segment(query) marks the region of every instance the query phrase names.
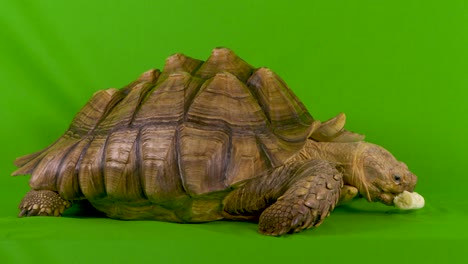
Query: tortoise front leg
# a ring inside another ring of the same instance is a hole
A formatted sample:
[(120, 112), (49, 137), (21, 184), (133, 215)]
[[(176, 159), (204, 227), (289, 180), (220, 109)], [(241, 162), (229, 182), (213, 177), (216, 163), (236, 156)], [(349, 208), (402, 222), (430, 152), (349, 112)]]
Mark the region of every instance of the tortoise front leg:
[(60, 216), (63, 212), (67, 208), (71, 207), (71, 202), (64, 199), (57, 193), (53, 191), (47, 190), (30, 190), (25, 196), (20, 203), (19, 208), (21, 210), (18, 216), (20, 217), (27, 216)]
[(311, 227), (320, 225), (323, 221), (335, 207), (340, 197), (340, 190), (343, 185), (342, 174), (333, 164), (322, 160), (310, 160), (306, 161), (299, 161), (282, 166), (248, 182), (244, 185), (227, 196), (224, 202), (224, 209), (229, 215), (240, 216), (260, 214), (259, 225), (259, 233), (276, 236), (285, 234), (289, 232), (298, 232)]

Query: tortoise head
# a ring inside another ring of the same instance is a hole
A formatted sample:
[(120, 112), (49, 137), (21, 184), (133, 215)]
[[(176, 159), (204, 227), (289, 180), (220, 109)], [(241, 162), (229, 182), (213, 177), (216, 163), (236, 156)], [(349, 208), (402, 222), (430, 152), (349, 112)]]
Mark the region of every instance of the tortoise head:
[(369, 143), (362, 143), (356, 153), (356, 157), (353, 166), (352, 178), (354, 178), (355, 185), (359, 190), (360, 194), (367, 198), (370, 201), (379, 201), (387, 205), (393, 205), (394, 197), (405, 191), (413, 192), (415, 186), (418, 178), (409, 170), (405, 163), (399, 161), (388, 151), (382, 147)]

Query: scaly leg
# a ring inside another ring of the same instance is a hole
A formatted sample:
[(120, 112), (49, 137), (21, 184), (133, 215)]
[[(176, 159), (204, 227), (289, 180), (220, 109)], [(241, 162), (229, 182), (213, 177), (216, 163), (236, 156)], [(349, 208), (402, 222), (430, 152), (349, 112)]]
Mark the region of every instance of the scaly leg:
[(19, 208), (21, 210), (18, 216), (20, 217), (27, 216), (60, 216), (63, 212), (67, 208), (71, 207), (71, 202), (63, 199), (59, 194), (53, 191), (47, 190), (30, 190), (25, 196), (20, 203)]
[(340, 197), (340, 192), (343, 185), (342, 174), (333, 163), (321, 160), (309, 160), (305, 161), (298, 161), (284, 165), (247, 182), (243, 185), (229, 194), (224, 201), (224, 208), (229, 218), (238, 219), (245, 217), (252, 217), (260, 215), (259, 222), (259, 233), (276, 236), (285, 234), (289, 232), (298, 232), (311, 227), (320, 225), (325, 218), (335, 207)]

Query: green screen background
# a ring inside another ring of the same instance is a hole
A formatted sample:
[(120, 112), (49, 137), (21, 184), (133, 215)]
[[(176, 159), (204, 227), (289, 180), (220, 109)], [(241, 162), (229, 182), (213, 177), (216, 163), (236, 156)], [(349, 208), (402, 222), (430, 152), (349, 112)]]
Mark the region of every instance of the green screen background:
[[(468, 55), (468, 3), (464, 1), (337, 1), (179, 1), (7, 1), (0, 2), (0, 141), (0, 263), (18, 263), (39, 260), (74, 263), (86, 261), (125, 263), (144, 260), (156, 263), (200, 263), (353, 261), (366, 262), (427, 260), (435, 262), (448, 259), (466, 260), (468, 205), (466, 198), (467, 173)], [(301, 99), (315, 118), (324, 120), (344, 111), (348, 118), (347, 128), (367, 135), (367, 141), (382, 145), (407, 164), (420, 179), (416, 190), (426, 198), (426, 207), (419, 211), (400, 213), (392, 208), (360, 201), (336, 209), (320, 228), (281, 238), (264, 237), (256, 233), (256, 225), (252, 223), (224, 222), (185, 225), (147, 221), (131, 222), (71, 215), (60, 218), (16, 218), (18, 203), (27, 190), (28, 177), (10, 177), (16, 157), (39, 150), (51, 143), (65, 131), (74, 115), (97, 90), (125, 85), (150, 68), (162, 68), (165, 58), (177, 51), (198, 59), (207, 59), (213, 47), (227, 46), (255, 67), (267, 66), (279, 74)]]

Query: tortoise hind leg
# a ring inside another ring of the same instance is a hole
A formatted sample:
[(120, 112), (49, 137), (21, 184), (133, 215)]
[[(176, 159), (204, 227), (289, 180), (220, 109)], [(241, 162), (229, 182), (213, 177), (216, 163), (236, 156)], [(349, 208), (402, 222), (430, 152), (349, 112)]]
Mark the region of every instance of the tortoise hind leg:
[(67, 208), (71, 207), (71, 202), (64, 199), (56, 192), (48, 190), (30, 190), (25, 196), (20, 203), (19, 208), (21, 210), (18, 216), (20, 217), (27, 216), (60, 216), (63, 212)]
[(298, 232), (311, 227), (320, 225), (334, 208), (340, 199), (340, 191), (343, 184), (342, 175), (331, 162), (319, 160), (309, 160), (291, 163), (275, 169), (271, 172), (249, 181), (245, 185), (234, 191), (225, 199), (225, 211), (231, 215), (239, 215), (260, 214), (259, 223), (259, 233), (276, 236), (285, 234), (289, 232)]

